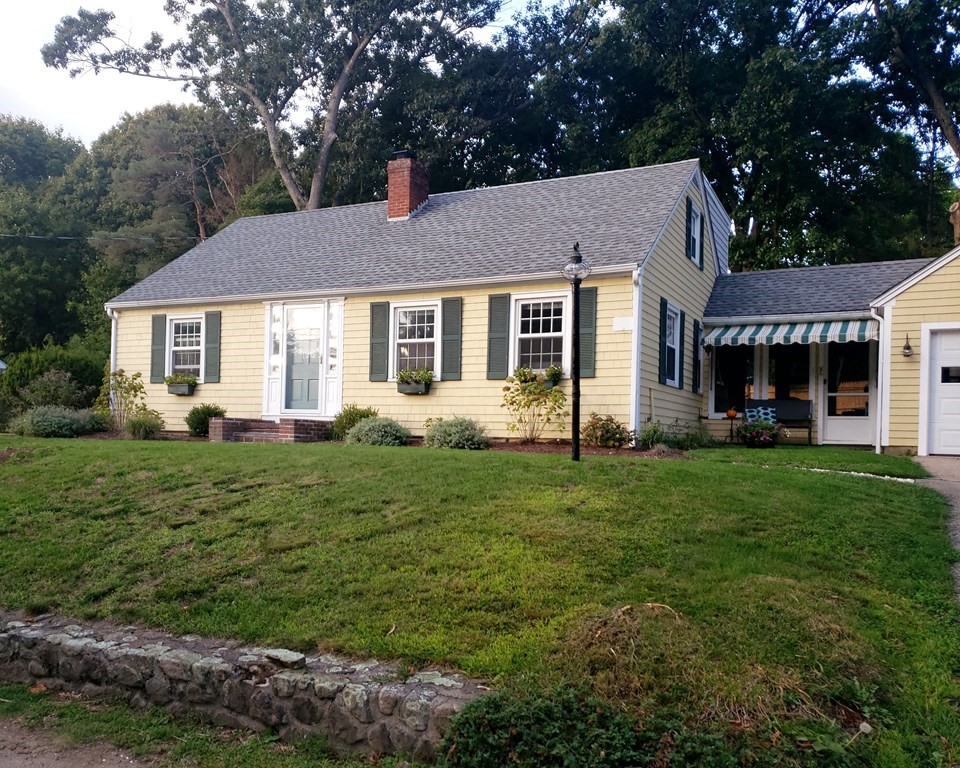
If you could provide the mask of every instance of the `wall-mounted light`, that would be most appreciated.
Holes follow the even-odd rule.
[[[905,357],[911,357],[913,354],[913,350],[909,340],[909,335],[907,335],[905,343],[902,349],[902,355]]]

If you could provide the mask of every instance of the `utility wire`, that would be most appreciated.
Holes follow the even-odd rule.
[[[115,235],[75,236],[29,235],[0,233],[0,238],[9,239],[52,241],[97,241],[108,240],[157,243],[157,241],[166,242],[174,242],[187,241],[196,242],[200,238],[193,236],[155,237],[138,237]]]

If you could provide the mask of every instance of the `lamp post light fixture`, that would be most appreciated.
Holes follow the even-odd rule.
[[[573,245],[573,253],[561,271],[562,276],[572,284],[572,352],[571,371],[572,393],[572,461],[580,461],[580,289],[582,281],[588,277],[591,271],[590,263],[582,259],[578,242]]]

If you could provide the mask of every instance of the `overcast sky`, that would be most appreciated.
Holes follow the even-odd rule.
[[[176,30],[163,12],[163,0],[5,0],[4,20],[0,28],[0,113],[36,119],[52,129],[58,128],[87,145],[114,125],[125,112],[135,114],[151,106],[165,102],[184,103],[191,100],[178,85],[110,72],[94,75],[90,72],[72,79],[66,71],[46,68],[39,53],[42,46],[53,39],[55,27],[62,17],[76,14],[80,6],[94,11],[103,7],[115,13],[114,32],[138,45],[147,39],[151,31],[159,30],[168,41]]]
[[[115,12],[114,31],[136,43],[143,42],[154,29],[168,32],[171,28],[162,9],[164,0],[28,0],[4,3],[4,21],[0,28],[0,112],[35,119],[52,128],[62,127],[66,134],[81,140],[87,145],[115,124],[124,112],[136,113],[156,104],[167,102],[183,103],[189,99],[176,85],[112,73],[86,74],[72,79],[66,71],[48,68],[43,64],[40,48],[52,40],[56,25],[63,16],[74,15],[81,6],[94,10],[102,7]]]

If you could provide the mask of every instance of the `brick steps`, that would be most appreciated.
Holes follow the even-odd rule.
[[[279,422],[255,419],[212,418],[210,422],[210,442],[273,443],[289,443],[316,442],[330,439],[330,422],[321,420],[281,418]]]

